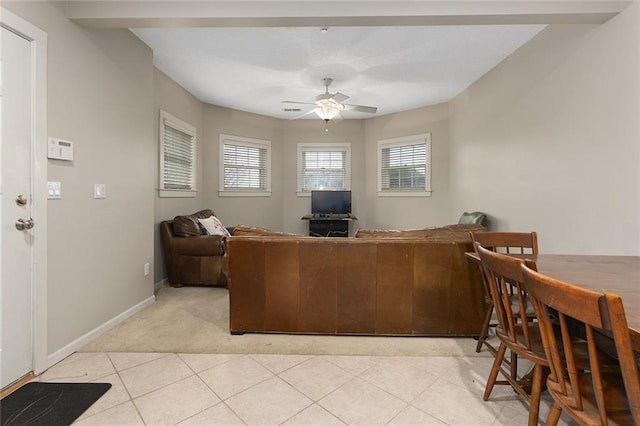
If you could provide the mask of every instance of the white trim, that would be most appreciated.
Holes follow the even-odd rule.
[[[351,143],[345,142],[328,142],[324,143],[297,143],[297,174],[296,178],[297,182],[297,196],[311,196],[311,191],[302,191],[302,183],[301,179],[302,175],[302,152],[307,150],[312,151],[339,151],[344,150],[346,154],[345,157],[345,177],[344,188],[341,190],[351,190]]]
[[[377,146],[377,196],[382,197],[430,197],[432,193],[431,178],[432,161],[431,148],[431,133],[425,133],[416,135],[387,139],[378,141]],[[418,142],[424,142],[426,146],[427,163],[426,168],[427,175],[424,190],[392,190],[382,191],[382,178],[381,174],[382,166],[382,149],[397,146],[404,146],[409,144],[413,144]]]
[[[169,285],[168,278],[164,278],[164,279],[154,284],[154,292],[158,291],[160,289]]]
[[[167,124],[174,128],[190,135],[195,138],[197,131],[196,127],[185,121],[163,110],[160,110],[160,115],[161,125]]]
[[[159,189],[159,197],[172,198],[192,198],[197,196],[197,191],[178,190],[164,189]]]
[[[426,190],[424,191],[377,191],[377,195],[380,197],[428,197],[432,195],[433,190]]]
[[[197,192],[197,128],[189,123],[161,109],[159,111],[159,152],[159,191],[158,196],[164,198],[178,198],[197,197]],[[179,190],[165,189],[164,184],[164,126],[167,125],[191,136],[193,145],[192,148],[192,174],[191,190]]]
[[[40,29],[4,8],[0,14],[0,25],[30,41],[32,48],[32,55],[31,60],[33,72],[31,99],[32,107],[32,175],[31,179],[32,207],[32,216],[37,227],[34,234],[33,247],[32,301],[33,317],[33,370],[36,375],[48,368],[47,361],[47,195],[46,191],[47,171],[47,34]]]
[[[103,334],[137,313],[150,306],[155,302],[155,296],[150,296],[150,297],[123,312],[122,313],[82,336],[48,356],[47,362],[48,366],[47,368],[52,366],[64,359]]]
[[[222,197],[271,197],[271,141],[225,134],[219,134],[219,186],[218,195]],[[265,161],[266,165],[266,184],[264,190],[250,190],[226,189],[224,186],[224,149],[225,141],[233,142],[237,142],[244,146],[249,146],[261,149],[266,149],[267,152]]]
[[[217,194],[221,197],[270,197],[273,193],[270,191],[240,191],[219,190]]]

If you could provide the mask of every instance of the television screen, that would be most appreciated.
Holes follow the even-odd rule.
[[[351,191],[346,191],[311,191],[311,214],[351,214]]]

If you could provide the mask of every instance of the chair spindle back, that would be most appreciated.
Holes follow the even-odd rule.
[[[547,386],[555,402],[549,418],[556,422],[562,410],[566,410],[580,424],[608,424],[611,420],[620,424],[640,424],[640,380],[635,356],[621,298],[617,295],[601,293],[586,289],[549,277],[523,266],[524,282],[533,304],[540,324],[544,346],[550,369]],[[607,340],[616,353],[617,362],[609,356],[599,346]],[[576,348],[587,348],[587,354],[581,353]],[[588,365],[583,359],[588,356]],[[612,361],[616,368],[611,368]]]
[[[496,252],[511,254],[529,254],[538,255],[538,241],[536,232],[488,232],[480,231],[471,233],[472,240],[475,244],[477,242],[486,249]]]

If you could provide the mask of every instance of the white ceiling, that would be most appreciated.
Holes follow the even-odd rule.
[[[448,101],[459,93],[543,29],[544,25],[476,25],[468,26],[372,27],[333,27],[323,34],[318,27],[132,29],[134,33],[154,50],[154,65],[203,102],[279,118],[299,117],[301,112],[283,112],[282,100],[313,102],[316,95],[325,92],[321,78],[331,77],[334,81],[330,88],[331,93],[338,91],[350,97],[345,103],[378,107],[377,116]],[[365,118],[371,114],[344,111],[343,118]],[[312,108],[302,105],[304,112]]]
[[[377,116],[447,101],[454,97],[542,30],[548,24],[597,24],[605,22],[623,9],[628,1],[485,0],[181,0],[69,0],[55,2],[69,19],[86,28],[129,28],[153,49],[155,65],[203,102],[279,118],[289,118],[300,113],[284,112],[281,100],[311,102],[325,90],[320,79],[327,77],[334,78],[331,93],[339,91],[351,97],[345,103],[378,107]],[[366,118],[369,114],[344,111],[344,118]],[[323,27],[329,28],[325,34],[319,30]]]

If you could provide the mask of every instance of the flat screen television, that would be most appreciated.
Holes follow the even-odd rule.
[[[329,215],[338,214],[351,214],[351,191],[345,190],[335,190],[331,191],[311,191],[311,210],[312,214],[325,214]]]

